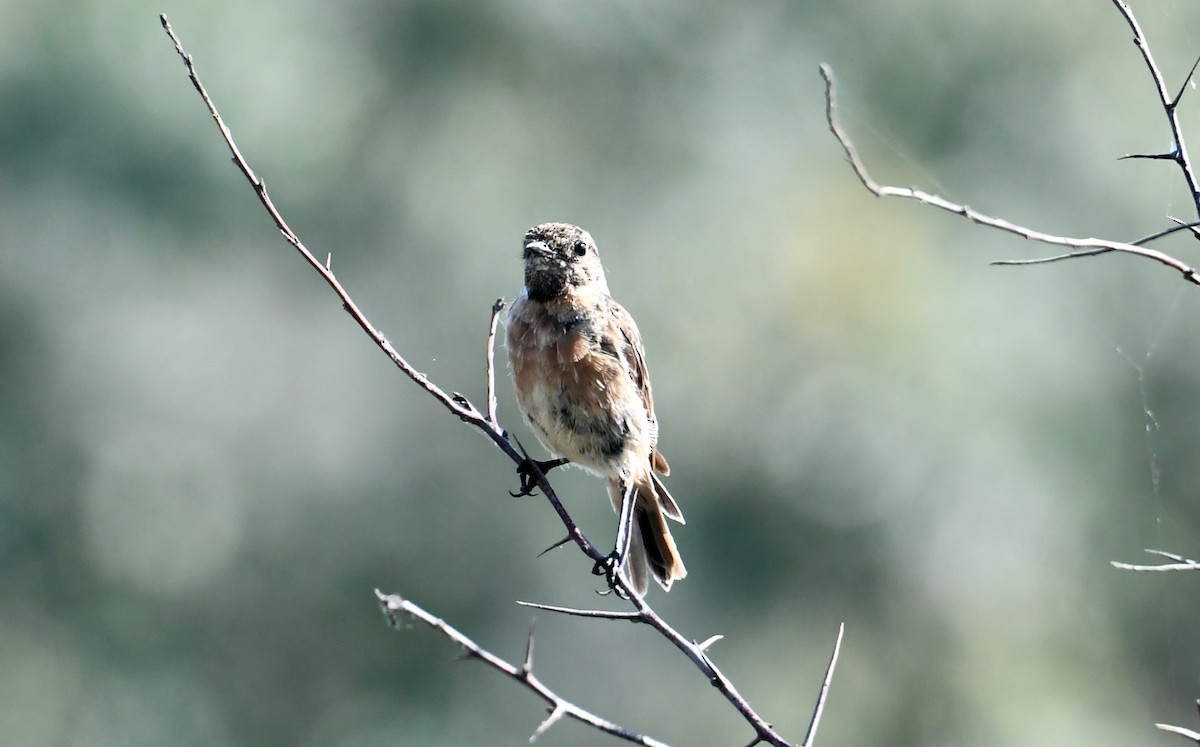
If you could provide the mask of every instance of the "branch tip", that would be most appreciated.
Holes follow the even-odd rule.
[[[1192,81],[1197,68],[1200,64],[1200,58],[1196,59],[1180,87],[1178,91],[1169,104],[1169,109],[1173,110],[1177,108],[1188,86]]]
[[[811,747],[815,738],[823,712],[840,652],[845,630],[845,622],[839,624],[838,632],[830,659],[821,686],[820,691],[806,735],[801,747]]]
[[[1163,731],[1177,734],[1200,744],[1200,733],[1193,730],[1182,727],[1161,723],[1156,723],[1155,727]]]
[[[531,620],[527,641],[527,645],[523,667],[523,672],[528,677],[532,672],[534,648],[534,622]]]

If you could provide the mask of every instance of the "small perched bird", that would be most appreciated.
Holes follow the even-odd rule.
[[[605,479],[614,510],[620,514],[626,495],[633,501],[627,561],[622,565],[619,540],[616,561],[639,594],[645,593],[650,575],[666,590],[687,574],[666,521],[667,517],[683,524],[682,514],[656,473],[668,475],[669,465],[657,448],[658,431],[641,337],[633,318],[610,295],[595,242],[585,230],[566,223],[546,223],[533,227],[523,236],[524,287],[506,315],[506,342],[518,405],[542,444],[559,459],[541,465],[552,466],[569,461]]]

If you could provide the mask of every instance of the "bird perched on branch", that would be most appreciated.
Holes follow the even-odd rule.
[[[622,518],[607,573],[621,572],[639,594],[645,593],[650,575],[666,590],[687,574],[666,519],[684,523],[679,508],[657,475],[668,475],[669,465],[657,448],[658,432],[642,341],[633,317],[610,296],[597,248],[590,234],[575,225],[547,222],[529,229],[523,240],[524,287],[506,316],[506,342],[518,404],[535,434],[556,459],[537,463],[542,471],[570,461],[606,480],[612,505]],[[526,494],[537,480],[523,472],[522,489]]]

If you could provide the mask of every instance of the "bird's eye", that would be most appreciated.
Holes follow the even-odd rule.
[[[581,257],[587,253],[588,245],[584,240],[579,240],[573,243],[573,251],[576,256]]]

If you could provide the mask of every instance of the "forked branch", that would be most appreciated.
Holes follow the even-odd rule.
[[[820,70],[826,89],[826,115],[829,128],[841,146],[857,177],[866,189],[877,196],[905,198],[961,216],[977,224],[993,228],[1044,244],[1067,247],[1076,251],[1033,260],[995,261],[994,265],[1018,265],[1039,264],[1099,255],[1111,252],[1121,252],[1153,260],[1179,272],[1187,282],[1200,286],[1196,270],[1173,256],[1135,244],[1096,238],[1073,238],[1046,233],[983,213],[935,194],[912,188],[883,185],[871,176],[849,137],[841,126],[837,118],[836,86],[831,67],[822,63]]]
[[[524,661],[521,666],[517,666],[483,648],[463,633],[409,600],[395,594],[385,594],[377,589],[375,593],[383,611],[392,627],[399,627],[402,618],[414,619],[434,629],[463,649],[465,657],[481,661],[538,695],[549,707],[549,715],[537,728],[529,740],[533,741],[561,718],[568,717],[623,740],[648,747],[668,747],[665,743],[637,733],[598,716],[568,701],[543,684],[533,671],[533,631],[529,633]]]
[[[1126,157],[1131,158],[1154,158],[1173,161],[1179,166],[1183,174],[1199,218],[1200,216],[1200,190],[1191,164],[1178,114],[1178,105],[1185,91],[1192,80],[1200,60],[1195,63],[1174,95],[1169,92],[1163,76],[1152,54],[1148,41],[1128,4],[1122,0],[1113,0],[1114,4],[1132,31],[1134,44],[1138,48],[1151,75],[1163,110],[1167,118],[1172,138],[1172,144],[1169,151],[1159,154],[1137,154]]]

